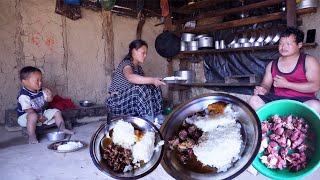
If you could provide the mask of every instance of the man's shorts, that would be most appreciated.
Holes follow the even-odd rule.
[[[38,122],[37,125],[37,126],[41,126],[43,124],[50,125],[54,123],[55,122],[54,118],[54,114],[57,112],[60,112],[60,110],[56,109],[48,109],[44,111],[43,116],[44,116],[48,119],[46,121],[42,123]],[[29,113],[26,113],[18,117],[18,124],[22,127],[26,127],[27,123],[27,114]]]
[[[259,95],[260,98],[266,103],[267,103],[278,100],[287,99],[298,101],[303,103],[310,100],[316,100],[320,101],[315,97],[290,97],[278,96],[271,93],[270,94],[264,95]]]

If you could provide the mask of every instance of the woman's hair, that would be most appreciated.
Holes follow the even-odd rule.
[[[23,68],[20,70],[20,76],[19,76],[21,81],[27,79],[31,73],[37,72],[42,73],[41,70],[35,67],[31,66],[27,66]]]
[[[280,37],[289,37],[290,35],[294,35],[296,38],[296,42],[297,44],[301,42],[303,42],[304,38],[304,32],[298,29],[299,28],[292,27],[288,27],[281,35]]]
[[[132,41],[129,46],[129,51],[125,58],[124,59],[124,60],[129,59],[133,58],[132,57],[132,50],[135,49],[137,50],[143,46],[144,46],[148,47],[147,43],[143,40],[139,39]]]

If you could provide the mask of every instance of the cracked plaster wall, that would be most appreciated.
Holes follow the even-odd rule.
[[[105,64],[104,47],[109,42],[105,42],[102,38],[102,13],[81,8],[82,18],[74,21],[54,13],[55,5],[55,0],[42,1],[36,0],[0,0],[0,84],[0,123],[4,123],[4,113],[6,109],[13,109],[16,105],[16,98],[20,85],[20,81],[18,77],[19,70],[23,67],[29,65],[35,66],[41,69],[44,75],[44,85],[63,98],[71,98],[76,105],[80,99],[87,99],[95,102],[98,104],[104,104],[108,89],[111,82],[111,77],[106,75],[112,72],[105,72],[107,64]],[[155,37],[162,32],[163,27],[154,25],[160,22],[158,19],[147,19],[144,25],[142,35],[142,39],[146,40],[149,46],[147,61],[143,65],[146,75],[164,77],[167,71],[167,61],[156,53],[154,46]],[[128,51],[128,46],[131,41],[135,39],[138,21],[131,18],[117,16],[113,15],[114,47],[114,66],[118,65],[120,61]]]

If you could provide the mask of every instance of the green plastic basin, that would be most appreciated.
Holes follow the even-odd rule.
[[[263,154],[263,152],[259,153],[258,154],[252,164],[257,171],[266,176],[272,179],[290,180],[303,178],[315,171],[320,165],[320,117],[318,113],[306,105],[302,103],[296,101],[290,100],[277,100],[279,101],[274,101],[263,106],[256,111],[257,114],[261,122],[266,120],[267,118],[276,114],[283,116],[283,115],[287,116],[291,114],[295,116],[301,117],[308,121],[308,123],[315,134],[315,150],[312,154],[312,156],[308,163],[307,167],[297,172],[291,172],[286,168],[282,170],[278,170],[267,168],[260,160],[260,158]]]

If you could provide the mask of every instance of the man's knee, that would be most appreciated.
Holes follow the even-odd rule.
[[[307,105],[310,107],[320,114],[320,101],[316,100],[310,100],[303,103]]]

